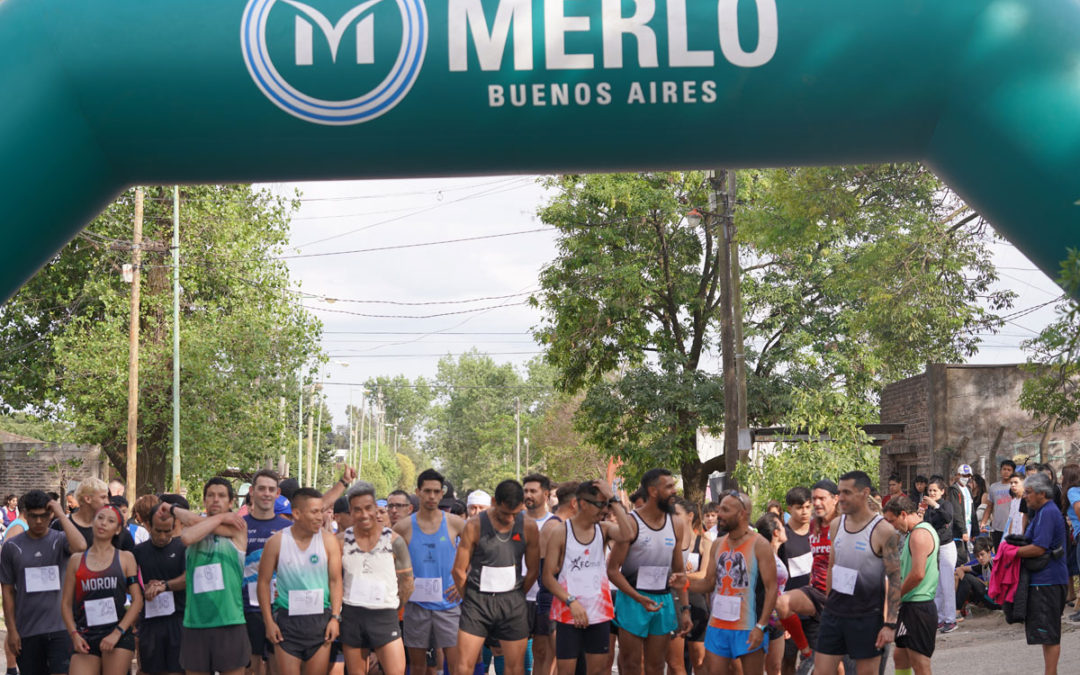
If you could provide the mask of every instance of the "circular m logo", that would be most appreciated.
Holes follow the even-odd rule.
[[[352,125],[375,119],[390,110],[406,96],[417,78],[426,52],[428,32],[428,20],[423,0],[366,0],[355,5],[356,0],[249,0],[244,11],[241,28],[241,45],[246,66],[256,85],[278,107],[300,119],[323,125]],[[375,44],[376,22],[387,23],[378,30],[379,40],[400,31],[400,45]],[[391,10],[396,2],[398,13]]]

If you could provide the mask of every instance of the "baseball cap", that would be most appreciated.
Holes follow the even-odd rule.
[[[491,496],[483,490],[475,490],[469,494],[467,500],[467,506],[479,505],[486,508],[491,506],[492,500]]]
[[[287,514],[291,515],[291,505],[288,499],[283,496],[279,496],[275,501],[274,510],[275,515]]]
[[[973,473],[971,467],[967,464],[962,464],[957,468],[956,473],[960,475],[972,475]]]

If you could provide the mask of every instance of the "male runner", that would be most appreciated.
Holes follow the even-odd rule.
[[[398,609],[412,592],[413,575],[408,546],[404,538],[378,523],[374,486],[362,480],[353,485],[347,493],[353,521],[353,526],[339,535],[342,546],[342,564],[344,580],[344,599],[342,636],[348,673],[362,675],[367,671],[368,654],[374,651],[385,675],[404,675],[406,666],[405,651],[402,643]]]
[[[827,577],[832,545],[829,527],[837,515],[838,486],[830,480],[822,478],[811,487],[811,499],[814,516],[810,524],[808,535],[812,558],[810,584],[786,592],[777,600],[777,612],[783,626],[791,636],[802,658],[798,671],[798,675],[806,675],[814,670],[814,660],[808,637],[803,630],[804,616],[815,621],[806,621],[808,627],[817,628],[827,593]]]
[[[222,675],[240,675],[249,662],[251,654],[244,615],[244,602],[242,594],[244,552],[247,541],[247,523],[238,515],[230,511],[235,495],[231,483],[222,477],[212,477],[204,485],[203,500],[207,516],[203,518],[170,504],[169,511],[185,525],[180,538],[186,547],[186,586],[185,609],[181,642],[180,663],[189,675],[209,675],[216,672]]]
[[[409,495],[404,491],[399,489],[390,493],[387,498],[387,509],[391,529],[402,519],[411,516],[413,510]]]
[[[901,600],[895,637],[894,665],[896,675],[931,675],[931,660],[935,646],[937,630],[937,610],[934,600],[938,583],[939,567],[938,559],[939,541],[936,530],[922,519],[917,505],[906,497],[891,500],[884,510],[884,517],[905,539],[900,555],[901,575]]]
[[[669,582],[672,574],[682,575],[685,569],[682,554],[675,542],[683,541],[683,529],[689,526],[674,514],[675,482],[670,471],[657,467],[642,475],[640,492],[645,500],[644,505],[632,512],[632,539],[628,542],[615,542],[608,559],[608,577],[618,590],[615,600],[615,622],[619,629],[618,641],[628,675],[639,675],[644,660],[644,672],[651,673],[663,672],[670,635],[677,630],[684,635],[692,626],[686,586],[674,589],[679,607],[675,608]]]
[[[704,577],[690,579],[690,591],[702,593],[714,592],[709,622],[705,638],[707,670],[711,673],[726,673],[732,670],[734,661],[738,660],[744,675],[760,675],[764,672],[765,656],[768,649],[768,623],[776,602],[778,586],[775,559],[770,541],[749,528],[751,505],[749,497],[733,490],[723,493],[719,507],[718,527],[726,532],[711,547],[709,564]]]
[[[61,615],[63,573],[71,556],[87,549],[88,545],[80,531],[64,514],[63,507],[41,490],[31,490],[21,497],[22,516],[27,523],[26,531],[6,541],[0,549],[0,579],[8,647],[16,656],[19,672],[25,675],[59,675],[68,673],[72,644]],[[55,516],[63,531],[50,530],[49,521]]]
[[[100,479],[93,477],[88,477],[81,482],[75,492],[75,497],[80,507],[68,517],[90,545],[93,541],[92,520],[97,511],[109,504],[109,497],[107,484]],[[118,550],[133,551],[135,544],[134,540],[127,528],[123,528],[121,532],[113,539],[113,544]],[[58,531],[63,529],[59,518],[52,522],[51,528]]]
[[[181,528],[177,519],[172,516],[170,505],[163,502],[153,507],[148,518],[150,539],[136,546],[134,555],[140,571],[144,596],[144,607],[138,632],[139,670],[150,675],[177,675],[183,672],[180,659],[182,624],[185,608],[186,576],[186,549],[179,535]]]
[[[266,629],[260,609],[257,588],[260,561],[266,544],[275,533],[293,525],[291,520],[275,513],[275,504],[280,494],[279,484],[280,479],[276,471],[261,469],[253,476],[249,493],[250,499],[249,512],[243,517],[247,528],[247,534],[243,586],[244,613],[247,635],[250,643],[252,656],[247,675],[264,675],[274,645],[266,640]]]
[[[799,486],[790,489],[785,497],[789,519],[785,526],[786,542],[779,547],[778,555],[787,568],[789,576],[785,588],[789,591],[810,585],[813,560],[812,549],[809,538],[813,507],[809,488]],[[781,669],[782,675],[794,675],[799,651],[793,640],[786,640]],[[817,622],[815,617],[799,617],[804,634],[810,638],[816,637]]]
[[[547,527],[542,528],[540,532],[540,552],[546,553],[554,528],[552,523],[566,522],[575,515],[578,509],[578,504],[576,493],[579,483],[575,481],[568,481],[558,485],[555,491],[556,499],[556,505]],[[556,642],[553,630],[545,637],[533,637],[534,654],[538,642],[542,641],[547,644],[540,649],[545,649],[549,658],[547,662],[547,670],[542,670],[543,664],[539,664],[534,655],[533,670],[536,675],[551,675],[555,660]],[[551,591],[542,584],[537,594],[537,604],[550,607],[553,597]],[[612,642],[608,659],[609,663],[614,657],[614,633],[612,631],[610,641]],[[543,560],[541,560],[541,577],[543,574]]]
[[[342,598],[341,553],[337,540],[323,529],[323,495],[313,488],[299,488],[292,494],[291,507],[294,520],[291,526],[276,533],[266,543],[259,563],[257,593],[267,639],[277,647],[273,653],[280,675],[323,675],[328,671],[331,644],[340,632]],[[271,597],[271,580],[276,578],[276,598]]]
[[[981,522],[981,529],[988,529],[995,549],[996,550],[1005,534],[1013,498],[1011,494],[1011,479],[1015,469],[1015,462],[1007,459],[1002,461],[999,470],[999,481],[991,484],[986,492],[990,507],[986,511]]]
[[[606,548],[609,541],[628,541],[632,527],[628,514],[607,485],[599,480],[579,484],[576,491],[577,513],[565,522],[553,521],[549,527],[548,548],[543,569],[543,585],[553,596],[551,613],[559,625],[556,636],[557,675],[574,675],[580,657],[584,654],[588,675],[601,675],[605,670],[609,673],[610,626],[614,611],[606,569]],[[616,523],[605,522],[608,514],[614,512]]]
[[[453,568],[454,581],[463,600],[458,635],[458,655],[456,675],[471,675],[487,637],[498,641],[505,661],[505,674],[510,675],[523,675],[528,635],[528,620],[524,589],[530,587],[537,577],[539,568],[539,532],[535,524],[523,516],[524,489],[515,480],[504,480],[496,487],[492,508],[468,520],[462,533]],[[528,572],[522,577],[523,560]]]
[[[549,675],[555,655],[550,650],[551,622],[551,597],[545,594],[542,602],[539,601],[540,584],[539,580],[527,590],[526,599],[529,613],[530,637],[532,641],[533,669],[537,674]],[[535,523],[540,533],[553,517],[548,505],[551,492],[551,482],[548,477],[538,473],[526,475],[522,481],[527,518]],[[539,548],[541,568],[537,572],[541,575],[545,552],[545,548]]]
[[[401,597],[408,600],[404,609],[404,642],[413,674],[419,675],[419,664],[425,663],[427,649],[443,650],[448,663],[456,668],[458,655],[457,644],[461,601],[451,573],[456,555],[457,541],[465,527],[465,522],[461,517],[445,513],[438,508],[444,492],[445,478],[432,468],[419,473],[416,492],[420,503],[418,512],[400,520],[393,530],[406,541],[413,569],[414,589],[411,595]],[[436,669],[429,665],[426,675],[434,675]]]
[[[882,648],[894,639],[901,594],[899,535],[882,517],[869,509],[871,482],[865,471],[851,471],[840,476],[838,505],[842,515],[829,526],[832,548],[828,573],[828,596],[822,612],[814,668],[817,675],[835,675],[845,654],[855,660],[858,675],[878,674]]]

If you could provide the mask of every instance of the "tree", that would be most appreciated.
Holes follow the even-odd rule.
[[[317,360],[319,324],[288,291],[288,267],[275,257],[287,243],[289,217],[298,204],[245,185],[188,187],[181,189],[181,441],[183,476],[197,489],[196,483],[228,467],[250,468],[276,458],[289,429],[296,429],[295,403],[299,390],[301,365]],[[58,254],[3,308],[0,320],[0,362],[0,399],[8,409],[28,407],[37,414],[61,418],[72,426],[77,442],[100,444],[108,460],[121,474],[125,469],[129,288],[120,278],[120,265],[129,259],[133,191],[127,191]],[[145,243],[141,313],[138,492],[164,490],[172,447],[172,266],[167,244],[172,238],[171,189],[147,188],[144,229]],[[305,372],[303,386],[311,385],[311,374]]]
[[[1025,369],[1031,375],[1024,383],[1020,401],[1021,406],[1036,417],[1038,429],[1042,429],[1044,441],[1056,425],[1072,425],[1080,418],[1080,319],[1080,306],[1075,299],[1080,293],[1080,252],[1071,248],[1061,266],[1057,281],[1066,294],[1056,300],[1057,319],[1041,331],[1038,336],[1024,343],[1024,348],[1030,352]]]
[[[1010,306],[1012,295],[989,290],[995,278],[983,225],[923,167],[910,164],[740,172],[736,226],[740,258],[750,420],[770,425],[788,417],[796,392],[821,390],[872,402],[884,382],[918,372],[927,360],[955,360],[975,350],[978,332],[1001,325],[994,312]],[[541,292],[533,299],[546,313],[535,334],[548,347],[547,360],[558,369],[557,386],[564,392],[587,391],[576,421],[586,440],[608,455],[624,458],[627,478],[651,465],[679,469],[689,498],[700,499],[709,473],[722,467],[723,458],[700,462],[694,445],[698,426],[719,427],[724,417],[722,379],[703,367],[703,358],[715,343],[718,327],[718,223],[713,217],[694,225],[683,216],[694,207],[706,211],[708,187],[701,172],[600,175],[567,175],[545,181],[556,194],[540,211],[542,221],[559,229],[558,256],[541,274]]]

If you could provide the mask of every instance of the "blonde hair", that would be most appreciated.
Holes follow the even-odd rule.
[[[83,480],[79,485],[75,493],[76,498],[80,503],[88,496],[103,491],[107,492],[108,486],[103,480],[95,477],[91,477]]]

